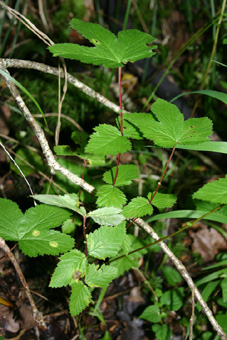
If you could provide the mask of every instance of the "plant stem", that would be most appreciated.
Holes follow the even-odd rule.
[[[168,168],[170,162],[173,156],[176,146],[173,147],[173,148],[170,156],[167,163],[162,175],[160,181],[159,180],[158,185],[156,189],[156,190],[153,195],[149,202],[149,204],[152,204],[152,202],[158,191],[160,186],[161,186],[162,182]]]
[[[86,160],[84,159],[83,165],[82,178],[84,181],[84,173],[86,164]],[[78,198],[80,202],[80,197],[82,192],[82,188],[81,187]]]
[[[119,67],[118,70],[118,81],[119,97],[120,114],[120,128],[121,134],[123,137],[123,119],[122,104],[122,100],[121,83],[121,67]],[[120,154],[121,156],[120,152],[118,155],[117,166],[115,175],[113,183],[113,186],[115,186],[116,180],[117,180],[119,164],[120,162]]]
[[[87,258],[88,256],[87,241],[86,232],[85,228],[86,230],[86,218],[88,217],[84,216],[83,219],[83,233],[84,237],[85,249],[85,253]]]
[[[208,216],[213,213],[215,212],[224,206],[224,204],[223,204],[219,206],[210,211],[197,219],[193,221],[190,221],[184,226],[175,232],[171,234],[164,237],[160,238],[154,242],[147,244],[147,245],[137,249],[130,252],[126,255],[123,255],[108,262],[112,262],[117,260],[125,256],[132,254],[141,250],[152,246],[158,243],[174,236],[187,229]]]
[[[170,162],[172,158],[176,147],[174,146],[173,148],[170,156],[167,163],[160,180],[158,183],[158,185],[152,197],[149,202],[149,204],[152,204],[152,202],[158,191],[160,186],[161,186],[162,182],[168,168]],[[136,221],[138,217],[135,217],[129,224],[126,229],[127,229]]]

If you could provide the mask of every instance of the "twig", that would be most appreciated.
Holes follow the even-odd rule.
[[[10,159],[12,161],[19,171],[24,179],[32,195],[34,195],[33,191],[30,184],[22,171],[16,162],[12,157],[3,144],[0,141],[0,145],[3,149]]]
[[[67,169],[62,166],[56,161],[52,152],[50,148],[44,133],[41,127],[37,123],[31,114],[24,102],[19,92],[14,84],[5,77],[4,78],[7,86],[24,116],[27,121],[34,132],[41,145],[42,151],[47,161],[47,163],[51,170],[52,175],[57,171],[58,171],[66,177],[72,182],[77,185],[81,186],[85,190],[91,193],[95,188],[89,184],[76,175],[71,172]],[[4,63],[0,58],[0,66],[4,71],[8,73],[8,72],[4,65]]]
[[[84,130],[75,120],[68,116],[64,114],[61,114],[61,117],[67,120],[79,130],[79,131],[84,132]],[[58,117],[58,113],[44,113],[45,117]],[[42,114],[33,114],[33,117],[38,118],[43,118]]]
[[[42,315],[38,310],[36,306],[32,296],[30,292],[29,287],[21,270],[13,254],[10,249],[5,242],[5,240],[0,237],[0,248],[7,254],[10,259],[10,260],[14,266],[15,269],[18,275],[25,290],[31,306],[32,307],[33,315],[34,318],[38,325],[43,328],[46,329],[46,325],[45,323]]]
[[[81,91],[99,102],[113,111],[119,114],[120,112],[120,107],[103,96],[95,91],[91,88],[78,80],[78,79],[67,73],[67,81],[77,88],[81,90]],[[57,76],[58,76],[58,69],[44,64],[26,60],[12,59],[2,59],[7,69],[8,68],[19,68],[34,69],[45,73],[50,74]],[[64,78],[64,72],[61,68],[60,74],[60,78]],[[127,113],[127,111],[122,109],[123,113]]]
[[[193,326],[195,314],[194,315],[195,309],[195,291],[193,288],[192,293],[192,313],[190,319],[190,327],[189,336],[189,340],[193,340]]]
[[[191,291],[193,291],[194,289],[195,295],[203,310],[217,334],[218,334],[221,340],[227,340],[227,336],[226,335],[221,327],[215,319],[212,313],[212,312],[204,300],[185,267],[182,263],[172,252],[164,242],[160,242],[159,244],[162,249],[167,255],[174,264],[175,266],[182,276],[186,281]],[[141,219],[137,217],[136,223],[150,235],[156,240],[159,240],[159,237],[155,232],[152,227],[151,227],[145,222]]]
[[[50,149],[42,129],[36,122],[29,111],[15,86],[12,82],[5,78],[6,85],[7,85],[11,93],[23,114],[33,130],[42,147],[44,156],[46,157],[48,165],[52,170],[57,170],[63,174],[67,178],[74,183],[82,187],[86,191],[90,193],[95,191],[94,187],[72,173],[55,161],[53,154]],[[172,252],[164,242],[159,242],[160,246],[174,264],[175,266],[187,282],[190,289],[195,291],[195,295],[202,308],[204,312],[207,316],[214,329],[222,340],[227,340],[226,336],[220,325],[216,321],[211,311],[199,292],[189,274],[186,269],[182,263]],[[136,223],[142,228],[150,235],[156,240],[159,240],[159,237],[149,225],[141,219],[137,217]],[[0,59],[0,67],[7,71],[4,64],[3,60]]]

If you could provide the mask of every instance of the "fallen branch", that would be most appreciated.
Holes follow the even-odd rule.
[[[32,69],[40,71],[45,73],[50,74],[57,76],[59,76],[59,72],[61,78],[64,78],[65,76],[63,69],[60,69],[60,73],[58,69],[58,68],[53,67],[40,63],[35,62],[33,61],[14,59],[1,59],[4,63],[6,68],[21,68]],[[67,81],[80,90],[84,93],[118,114],[120,113],[120,107],[103,96],[88,86],[81,82],[79,80],[68,73],[67,74]],[[123,110],[123,112],[128,112],[124,110]]]
[[[28,122],[33,130],[43,150],[43,153],[46,158],[48,164],[53,171],[55,170],[60,172],[68,179],[74,183],[82,187],[86,191],[90,193],[95,191],[94,187],[72,173],[55,161],[54,156],[50,148],[46,139],[43,131],[34,119],[31,114],[20,95],[15,85],[9,80],[5,77],[5,81],[11,93],[23,114],[25,118]],[[214,329],[222,340],[227,340],[227,337],[220,325],[216,321],[211,311],[199,292],[190,276],[185,267],[182,263],[172,252],[164,242],[159,242],[160,246],[174,264],[175,266],[187,283],[192,292],[195,292],[195,295],[202,308],[204,312],[207,316]],[[135,223],[143,229],[156,240],[159,240],[159,237],[149,225],[141,219],[137,218]],[[0,66],[5,72],[9,72],[6,69],[6,61],[0,59]]]

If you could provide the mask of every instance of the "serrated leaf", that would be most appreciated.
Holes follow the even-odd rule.
[[[141,132],[138,127],[131,122],[130,119],[131,114],[127,113],[124,113],[123,116],[123,135],[126,137],[133,139],[139,140],[143,139],[143,136]],[[116,120],[118,128],[120,129],[120,123],[121,119],[119,115]]]
[[[193,198],[196,199],[200,199],[205,201],[209,201],[215,203],[223,204],[227,204],[227,176],[226,174],[225,178],[220,178],[216,181],[211,182],[206,184],[200,189],[195,193],[193,194]]]
[[[101,124],[93,129],[96,131],[91,136],[89,140],[88,144],[85,150],[88,153],[99,155],[107,156],[108,155],[116,155],[120,153],[123,153],[129,150],[131,150],[131,144],[129,140],[124,136],[122,136],[120,131],[115,127],[111,125],[103,124]]]
[[[206,118],[191,118],[185,121],[183,115],[176,106],[162,99],[158,99],[151,107],[151,109],[158,121],[155,120],[150,114],[138,113],[132,114],[128,119],[135,125],[139,127],[145,138],[152,140],[157,146],[166,147],[173,147],[179,145],[193,144],[202,143],[210,139],[208,138],[212,133],[212,123],[210,119]]]
[[[132,199],[130,203],[125,207],[124,208],[122,212],[126,218],[141,217],[147,215],[152,215],[153,211],[153,207],[152,206],[146,198],[142,197],[138,197],[133,199]]]
[[[78,195],[73,193],[74,194],[56,195],[33,195],[32,197],[42,203],[55,206],[64,208],[72,210],[76,212],[80,211],[79,206],[79,200]]]
[[[47,231],[38,229],[25,235],[22,239],[18,241],[19,247],[25,255],[32,257],[36,257],[39,255],[56,255],[66,252],[74,247],[74,239],[69,236],[58,231],[50,230]]]
[[[57,231],[49,230],[51,228],[57,227],[70,216],[71,213],[68,210],[57,207],[45,205],[38,205],[29,209],[23,214],[15,203],[9,200],[4,199],[0,199],[0,208],[1,212],[0,217],[0,236],[7,240],[17,241],[21,250],[28,256],[35,256],[47,254],[50,255],[58,255],[59,253],[69,251],[74,245],[74,240],[69,236],[61,233]]]
[[[117,275],[117,269],[113,267],[102,265],[100,269],[98,269],[98,265],[96,266],[95,264],[91,264],[88,269],[88,273],[85,278],[85,281],[87,285],[93,288],[94,287],[106,287]]]
[[[120,214],[122,210],[117,208],[111,207],[107,207],[103,208],[100,208],[93,211],[88,214],[88,216],[92,218],[95,222],[101,225],[104,225],[115,226],[119,224],[124,220],[124,216],[121,214]]]
[[[133,267],[137,268],[139,267],[139,263],[138,259],[140,258],[142,254],[146,254],[147,253],[147,249],[142,249],[132,254],[128,255],[125,256],[115,260],[111,259],[110,265],[111,267],[115,267],[117,269],[118,273],[117,277],[123,275],[125,271],[129,270]],[[131,240],[131,244],[130,251],[132,251],[140,248],[144,246],[145,245],[144,241],[141,240],[134,236],[130,234],[125,235]],[[117,257],[125,253],[123,250],[117,255]]]
[[[63,255],[59,258],[59,262],[52,276],[49,286],[53,288],[58,288],[64,286],[71,285],[79,280],[80,277],[84,277],[87,273],[88,269],[88,263],[86,258],[84,254],[79,251],[79,250],[74,249],[69,252]]]
[[[123,241],[122,246],[123,255],[124,253],[125,255],[129,253],[131,249],[132,243],[132,241],[129,235],[127,234],[126,234]]]
[[[129,61],[133,62],[140,59],[149,58],[155,54],[152,50],[157,46],[150,47],[146,46],[155,40],[151,35],[135,30],[126,30],[118,33],[118,38],[108,30],[99,25],[91,23],[87,23],[77,19],[71,19],[70,25],[91,42],[96,47],[89,47],[73,44],[58,44],[50,46],[49,50],[56,56],[78,60],[82,62],[97,65],[101,65],[112,68],[121,67]]]
[[[157,323],[161,321],[162,317],[160,313],[160,311],[159,307],[155,305],[150,305],[152,306],[148,306],[139,317],[139,318],[144,319],[153,323]]]
[[[152,201],[152,205],[153,205],[159,208],[170,208],[176,203],[177,197],[175,195],[169,194],[156,193],[156,194],[153,200]],[[151,193],[151,195],[147,198],[150,199],[152,197],[153,193]]]
[[[77,225],[81,225],[82,223],[83,222],[79,220],[79,219],[75,221],[75,220],[76,215],[73,219],[74,220],[70,219],[69,219],[64,222],[63,221],[62,228],[61,227],[62,231],[62,232],[66,234],[70,234],[74,233]]]
[[[119,189],[110,185],[103,185],[102,187],[98,189],[97,194],[98,198],[96,202],[99,207],[113,207],[121,209],[124,204],[125,204],[127,200],[126,197],[123,192]]]
[[[125,223],[123,223],[115,227],[111,227],[103,226],[96,230],[92,233],[87,234],[87,243],[88,251],[89,255],[99,259],[104,259],[107,257],[111,257],[117,255],[119,251],[122,244],[124,238],[126,234]]]
[[[21,223],[21,221],[23,218],[23,214],[16,203],[11,201],[12,200],[0,198],[0,212],[1,210],[0,217],[0,236],[6,240],[17,240],[19,237],[17,226]]]
[[[89,288],[86,286],[80,281],[78,283],[74,283],[72,286],[72,290],[71,293],[69,306],[70,308],[70,312],[72,316],[76,316],[79,314],[88,306],[92,299],[91,298],[91,294]]]
[[[116,186],[130,185],[132,182],[132,180],[139,177],[139,172],[137,166],[133,165],[120,165],[118,169],[118,174],[117,179],[115,185]],[[113,184],[113,183],[115,176],[117,167],[113,167],[112,169],[104,173],[103,178],[104,181],[109,184]]]

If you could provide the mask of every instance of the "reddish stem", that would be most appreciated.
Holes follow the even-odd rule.
[[[160,186],[161,186],[162,182],[168,168],[170,162],[172,158],[176,147],[174,146],[173,148],[170,156],[167,163],[160,180],[158,183],[158,185],[152,197],[149,202],[149,204],[152,204],[152,202],[158,191]],[[127,229],[135,222],[138,217],[135,217],[129,224],[127,227]]]
[[[87,258],[88,256],[87,241],[86,233],[86,229],[85,231],[86,227],[86,216],[84,216],[83,219],[83,232],[84,238],[85,248],[85,252]]]
[[[122,108],[123,110],[122,101],[121,82],[121,67],[119,67],[118,70],[118,80],[119,96],[120,115],[120,128],[121,134],[123,137],[123,115]],[[118,155],[117,166],[115,175],[113,183],[113,185],[114,187],[117,179],[119,166],[120,160],[120,154],[121,156],[120,152]]]
[[[83,165],[82,178],[83,179],[84,179],[84,175],[86,163],[86,160],[84,160]],[[82,192],[82,189],[80,189],[79,195],[78,199],[79,197],[79,201],[80,201],[80,197]]]
[[[158,191],[160,186],[161,186],[162,182],[168,168],[170,162],[172,158],[176,147],[174,146],[173,148],[170,156],[166,166],[161,177],[160,182],[159,180],[158,185],[156,189],[156,190],[153,195],[149,202],[149,204],[151,204]]]
[[[119,66],[118,71],[118,82],[119,94],[119,98],[120,114],[120,129],[122,136],[123,134],[123,114],[122,109],[123,111],[122,103],[122,99],[121,84],[121,69]]]

